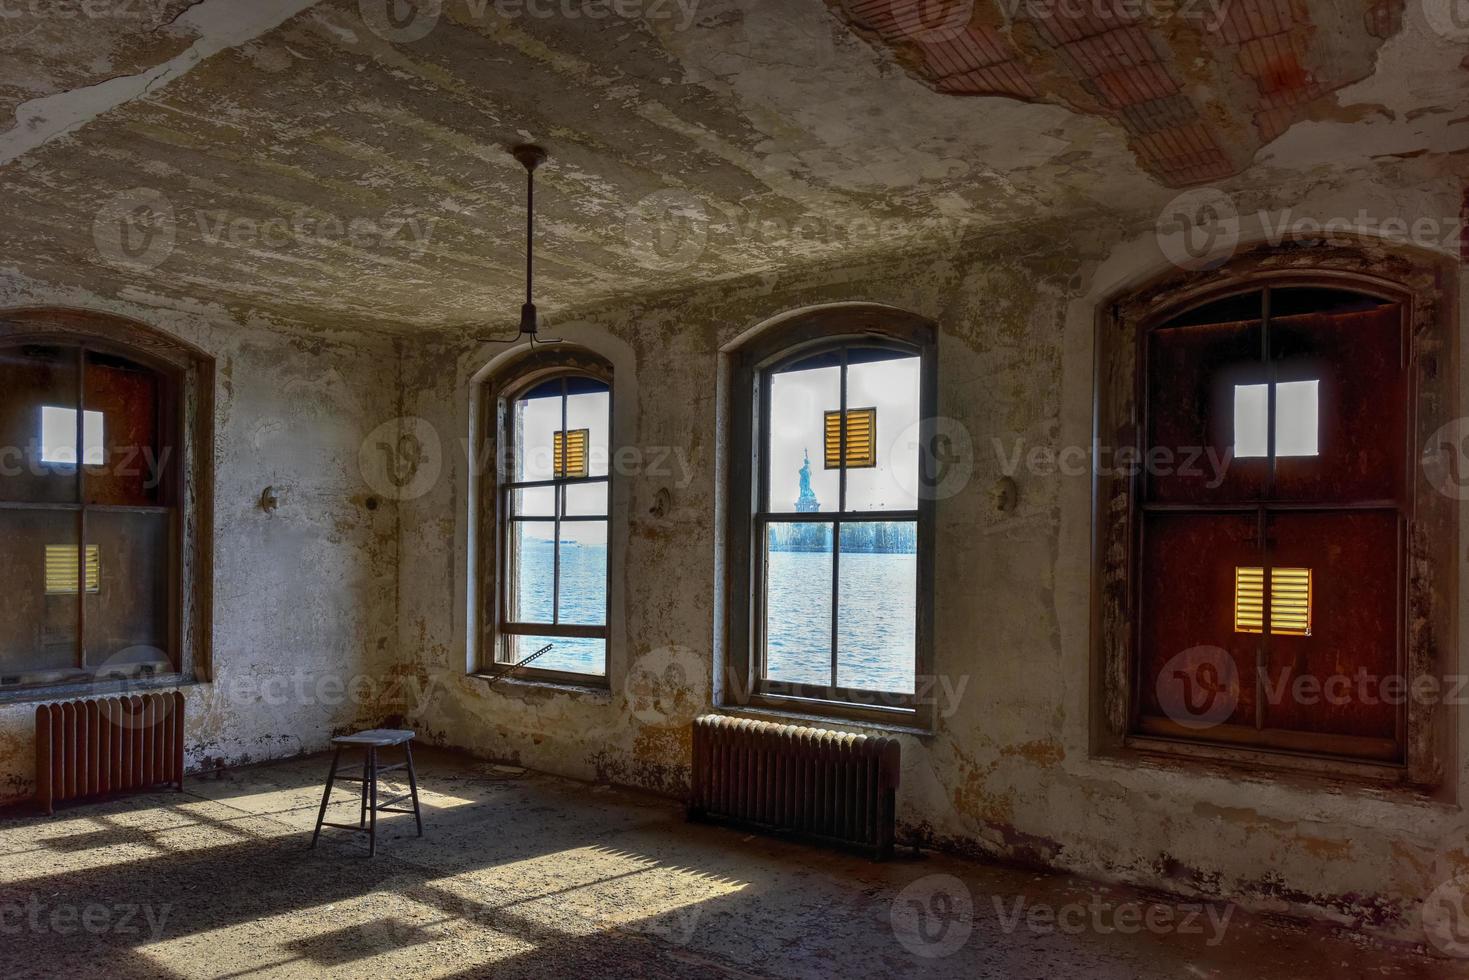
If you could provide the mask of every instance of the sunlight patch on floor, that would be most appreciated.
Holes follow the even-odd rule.
[[[464,906],[479,909],[482,915],[510,917],[541,925],[569,935],[587,935],[614,929],[651,934],[681,945],[690,941],[697,926],[700,907],[707,902],[745,889],[745,882],[710,875],[696,869],[666,864],[636,853],[597,846],[574,848],[439,879],[435,885]]]
[[[535,944],[495,929],[487,922],[463,918],[406,896],[397,886],[413,887],[406,881],[396,884],[392,882],[365,895],[309,908],[305,908],[141,946],[139,951],[160,966],[160,973],[171,970],[180,975],[198,975],[199,948],[212,946],[233,951],[230,968],[205,975],[213,980],[248,976],[254,978],[323,976],[444,977],[536,950]],[[242,951],[250,951],[250,961],[241,962]]]

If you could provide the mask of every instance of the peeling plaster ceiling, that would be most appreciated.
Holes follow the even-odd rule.
[[[911,73],[936,91],[956,95],[999,95],[1058,104],[1111,120],[1124,130],[1139,165],[1168,186],[1187,186],[1230,177],[1246,169],[1259,148],[1314,112],[1330,113],[1327,94],[1370,75],[1383,40],[1400,29],[1403,0],[1168,0],[1164,3],[1084,0],[827,0],[863,35],[894,50]]]
[[[1296,68],[1254,70],[1240,14],[1225,22],[1230,43],[1213,49],[1177,23],[1128,23],[1117,36],[1075,23],[1004,17],[1007,0],[969,2],[964,36],[984,37],[990,62],[961,72],[980,48],[958,53],[894,35],[869,0],[831,10],[823,0],[638,0],[639,20],[620,17],[608,3],[447,0],[396,9],[393,0],[91,0],[116,16],[89,18],[80,0],[24,1],[0,22],[0,106],[17,120],[0,138],[0,267],[48,284],[158,303],[216,302],[235,312],[362,329],[513,332],[521,291],[524,177],[505,147],[527,139],[547,144],[553,159],[538,175],[538,303],[544,312],[807,264],[860,260],[895,250],[945,248],[1063,222],[1142,226],[1184,185],[1209,179],[1228,193],[1275,192],[1292,183],[1430,179],[1465,170],[1464,41],[1440,34],[1415,1],[1407,9],[1334,0],[1277,0],[1281,42]],[[1183,145],[1187,130],[1213,149]]]

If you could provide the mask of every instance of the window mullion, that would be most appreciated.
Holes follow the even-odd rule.
[[[1276,455],[1277,447],[1277,371],[1271,348],[1271,288],[1267,286],[1262,289],[1261,306],[1261,351],[1266,383],[1267,405],[1266,432],[1268,465],[1265,497],[1270,500],[1274,496],[1277,467]]]
[[[839,516],[831,525],[833,533],[832,546],[832,575],[830,661],[830,687],[834,691],[838,685],[838,643],[840,615],[840,579],[841,533],[842,523]]]
[[[553,608],[552,623],[560,624],[559,604],[561,571],[560,546],[561,517],[564,509],[565,483],[558,483],[554,493],[553,590]],[[569,457],[568,434],[568,415],[569,381],[564,376],[561,380],[562,393],[561,400],[561,415],[562,451],[560,460],[556,459],[553,446],[553,476],[557,476],[557,470],[560,469],[559,477],[564,479],[566,471],[566,461]]]
[[[75,656],[78,670],[85,670],[86,658],[86,559],[87,519],[83,463],[84,459],[85,379],[86,360],[84,347],[77,346],[75,437],[75,489],[78,506],[77,532],[77,632]]]
[[[830,686],[833,691],[838,688],[838,669],[840,622],[840,577],[842,517],[846,512],[847,498],[848,386],[849,351],[845,345],[841,348],[840,381],[838,474],[839,478],[839,505],[837,517],[832,526],[833,535],[832,548],[832,617],[830,663]]]
[[[1256,647],[1255,680],[1254,687],[1256,695],[1255,725],[1257,732],[1265,728],[1265,678],[1270,662],[1270,639],[1273,627],[1271,602],[1272,592],[1271,550],[1269,537],[1271,530],[1268,508],[1262,504],[1258,511],[1257,528],[1262,570],[1262,615],[1261,630]],[[1267,464],[1263,499],[1270,500],[1275,496],[1277,407],[1276,372],[1271,349],[1271,288],[1267,285],[1261,289],[1261,353],[1265,373],[1267,401],[1266,432]]]

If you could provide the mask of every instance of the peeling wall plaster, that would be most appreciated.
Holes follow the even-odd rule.
[[[720,349],[755,325],[794,308],[841,301],[884,302],[931,317],[940,324],[940,414],[962,420],[973,437],[977,468],[966,489],[938,506],[937,671],[969,678],[957,707],[932,738],[905,737],[899,811],[904,833],[964,851],[1061,867],[1089,875],[1330,918],[1413,939],[1416,905],[1437,883],[1469,866],[1460,809],[1406,794],[1272,776],[1091,759],[1089,671],[1090,480],[1018,472],[1019,506],[1003,516],[988,504],[988,489],[1002,471],[996,445],[1090,445],[1093,332],[1098,302],[1167,268],[1152,234],[1119,241],[1116,232],[1068,228],[1065,238],[1006,242],[1003,253],[929,256],[790,279],[776,276],[586,314],[578,322],[578,340],[595,349],[631,346],[639,377],[617,391],[641,447],[672,447],[693,462],[690,482],[650,476],[624,480],[628,543],[612,560],[624,597],[612,611],[611,692],[573,692],[510,680],[489,689],[469,676],[466,527],[469,501],[464,459],[446,459],[445,476],[428,494],[402,504],[400,644],[426,695],[409,714],[431,740],[556,773],[678,793],[687,777],[690,719],[711,707],[717,645],[717,537]],[[405,410],[445,432],[466,432],[472,379],[498,350],[467,343],[424,347],[405,360]],[[1320,219],[1344,212],[1435,214],[1458,196],[1456,182],[1412,190],[1323,188],[1294,212]],[[663,518],[649,513],[661,488],[670,487],[674,506]],[[1264,237],[1260,222],[1247,214],[1241,224],[1245,241]],[[1469,784],[1463,770],[1451,778],[1450,796]]]
[[[80,307],[132,316],[197,345],[216,358],[216,414],[213,684],[186,687],[187,767],[191,772],[321,750],[334,732],[372,725],[400,710],[394,605],[397,580],[396,510],[390,499],[371,509],[358,465],[358,451],[376,421],[395,414],[397,366],[394,348],[265,322],[237,322],[206,308],[182,311],[105,300],[80,291],[62,290],[0,274],[0,309],[37,305]],[[30,795],[34,786],[34,703],[0,704],[0,802]],[[258,507],[260,492],[269,484],[281,493],[281,505],[268,515]]]
[[[215,654],[216,684],[187,689],[191,770],[320,750],[334,731],[377,724],[405,712],[428,740],[578,778],[612,781],[675,795],[686,782],[691,718],[713,705],[719,543],[720,350],[763,322],[797,308],[843,301],[883,302],[928,316],[940,323],[940,413],[963,421],[973,438],[977,466],[968,487],[939,506],[937,669],[968,680],[961,699],[933,738],[904,737],[902,831],[957,850],[1047,864],[1099,877],[1330,917],[1405,937],[1414,931],[1413,907],[1438,882],[1469,867],[1460,809],[1400,794],[1258,775],[1121,764],[1089,757],[1089,480],[1018,473],[1019,506],[1003,516],[989,507],[987,490],[1002,469],[995,445],[1088,445],[1091,434],[1092,331],[1098,302],[1167,268],[1152,235],[1074,224],[968,250],[746,279],[558,317],[558,332],[605,354],[617,365],[618,443],[681,454],[691,465],[620,480],[614,497],[615,569],[610,692],[572,691],[507,681],[492,691],[468,674],[471,383],[504,349],[440,338],[396,346],[323,327],[234,318],[207,304],[133,295],[124,301],[34,281],[12,270],[0,276],[0,307],[46,304],[109,310],[145,320],[201,346],[218,358]],[[1322,186],[1297,215],[1454,213],[1463,187],[1448,179],[1416,188]],[[360,452],[392,437],[403,416],[425,420],[437,442],[425,480],[371,485]],[[31,791],[33,705],[0,706],[0,799]],[[1450,796],[1469,788],[1469,734],[1462,730]],[[267,517],[254,504],[267,483],[285,490],[281,509]],[[1264,234],[1259,220],[1244,216],[1245,239]],[[661,489],[672,493],[666,512],[651,512]]]

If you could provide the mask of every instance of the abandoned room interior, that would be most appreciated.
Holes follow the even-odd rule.
[[[0,0],[0,862],[0,972],[6,977],[1469,977],[1469,590],[1462,528],[1469,487],[1465,357],[1469,195],[1469,1],[1442,0]]]

